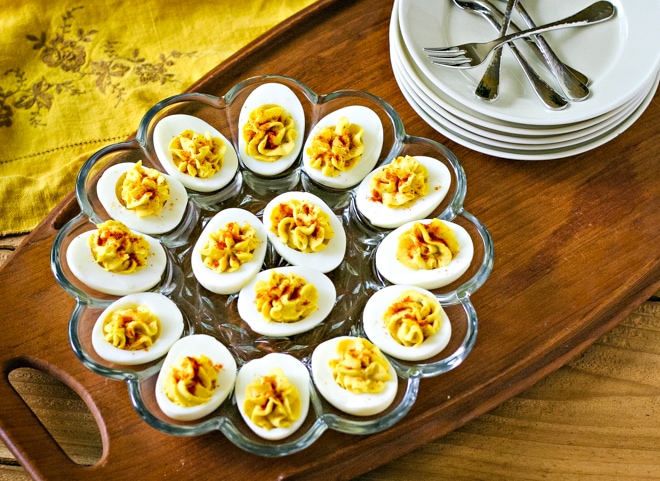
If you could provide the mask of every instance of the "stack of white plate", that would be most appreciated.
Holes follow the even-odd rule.
[[[450,0],[395,0],[390,27],[390,55],[395,78],[403,94],[414,110],[433,128],[453,141],[480,152],[509,159],[538,160],[561,158],[585,152],[609,141],[631,126],[649,105],[657,89],[660,71],[660,0],[611,0],[618,10],[615,17],[602,23],[547,32],[544,36],[562,61],[589,77],[590,97],[580,102],[571,102],[564,110],[550,110],[541,104],[509,49],[503,49],[499,99],[490,102],[477,98],[474,93],[488,62],[471,69],[456,69],[433,65],[423,51],[424,47],[450,46],[468,42],[484,42],[499,36],[482,17],[459,8]],[[594,0],[524,2],[525,7],[538,25],[564,18],[591,4]],[[547,82],[561,92],[547,68],[522,45],[527,60]],[[512,18],[520,28],[524,28],[524,22],[514,14]]]

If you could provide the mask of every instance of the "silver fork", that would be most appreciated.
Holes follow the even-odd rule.
[[[529,64],[514,43],[509,43],[510,50],[518,62],[523,72],[532,86],[533,90],[541,102],[548,108],[552,110],[560,110],[567,107],[568,101],[539,76],[539,75]],[[485,9],[475,9],[474,1],[457,0],[453,0],[456,5],[460,8],[469,10],[479,14],[485,18],[491,25],[495,29],[499,32],[501,28],[500,24],[490,12]]]
[[[452,68],[472,68],[484,62],[493,49],[508,42],[522,38],[561,28],[583,26],[601,22],[611,18],[616,12],[616,8],[608,1],[599,1],[571,16],[539,27],[511,34],[489,42],[481,43],[468,43],[456,46],[423,48],[428,52],[433,52],[427,55],[432,59],[432,63]]]

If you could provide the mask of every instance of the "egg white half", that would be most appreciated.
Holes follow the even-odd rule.
[[[384,135],[382,122],[376,113],[368,107],[355,105],[341,108],[330,113],[321,119],[312,130],[307,139],[303,149],[303,167],[309,177],[320,184],[337,189],[349,188],[358,184],[376,165],[382,150]],[[351,124],[356,124],[365,129],[362,138],[365,149],[360,161],[351,169],[345,172],[339,172],[337,176],[332,177],[323,175],[322,171],[311,167],[311,158],[307,152],[315,136],[323,129],[329,127],[335,127],[340,117],[346,117]]]
[[[326,273],[336,268],[343,260],[346,249],[346,234],[339,219],[325,202],[316,195],[306,192],[296,192],[283,193],[272,199],[266,206],[263,213],[263,223],[270,241],[278,253],[288,262],[293,265],[306,266]],[[334,236],[329,242],[325,249],[318,252],[306,253],[295,250],[284,244],[272,230],[272,223],[270,218],[272,211],[277,205],[291,200],[307,200],[318,206],[328,215],[330,225],[334,232]]]
[[[382,203],[371,200],[370,183],[372,178],[379,172],[385,168],[385,166],[376,169],[367,175],[361,183],[356,192],[355,199],[359,211],[375,226],[386,228],[396,228],[408,222],[425,218],[433,212],[446,196],[450,188],[452,179],[449,169],[441,162],[430,157],[422,156],[415,156],[419,163],[426,167],[428,174],[429,192],[424,196],[416,200],[412,205],[401,208],[390,208]]]
[[[309,390],[310,378],[307,368],[297,359],[287,354],[281,353],[271,353],[261,358],[250,361],[239,369],[236,381],[235,395],[236,403],[243,419],[251,430],[260,437],[269,440],[280,440],[293,434],[304,422],[308,415],[310,396]],[[289,382],[297,388],[301,402],[301,412],[299,418],[287,428],[275,428],[268,430],[255,425],[243,409],[248,385],[257,379],[268,374],[271,370],[278,367],[282,369]]]
[[[297,159],[303,144],[305,129],[305,114],[302,104],[294,92],[285,85],[277,83],[266,83],[258,87],[249,94],[242,107],[239,116],[239,127],[238,138],[239,150],[242,161],[249,170],[263,176],[272,176],[282,173],[292,165]],[[253,110],[267,104],[272,104],[280,106],[292,116],[297,135],[294,141],[294,149],[288,154],[273,162],[266,162],[255,159],[247,153],[247,143],[243,137],[243,128]]]
[[[99,356],[110,362],[123,365],[136,365],[150,362],[166,355],[171,346],[180,338],[184,327],[183,317],[177,305],[172,300],[159,293],[145,292],[125,296],[114,302],[101,313],[92,330],[92,345]],[[114,311],[135,308],[141,305],[148,306],[159,320],[160,324],[160,331],[156,340],[149,348],[138,350],[129,350],[117,348],[104,339],[103,327],[106,320]]]
[[[193,273],[200,284],[214,293],[227,295],[236,293],[259,272],[263,264],[267,249],[267,234],[262,222],[253,214],[246,210],[238,208],[228,208],[219,212],[207,223],[195,244],[192,251],[191,262]],[[209,235],[216,230],[225,227],[229,222],[237,221],[241,227],[247,221],[255,230],[255,235],[259,243],[254,252],[251,260],[241,265],[239,269],[233,272],[223,273],[218,273],[203,264],[201,252],[207,242]]]
[[[425,340],[418,346],[404,346],[400,344],[391,336],[383,319],[385,313],[394,299],[398,298],[404,291],[415,290],[424,293],[434,298],[433,294],[424,289],[408,285],[391,285],[380,290],[371,296],[364,308],[362,318],[364,331],[371,342],[378,346],[382,351],[398,359],[409,361],[419,361],[431,358],[441,352],[447,345],[451,337],[452,330],[450,320],[440,305],[441,319],[441,327],[437,332]]]
[[[460,225],[447,221],[442,221],[453,230],[460,247],[458,255],[446,266],[429,270],[409,268],[397,260],[396,253],[400,234],[412,228],[415,222],[426,224],[430,223],[432,219],[425,219],[406,223],[389,233],[381,242],[377,249],[375,259],[377,271],[392,284],[406,284],[428,289],[435,289],[448,285],[460,278],[469,269],[474,253],[474,245],[469,233]]]
[[[248,324],[253,331],[262,335],[275,337],[284,336],[290,336],[308,331],[320,324],[332,311],[336,298],[336,290],[332,281],[324,274],[316,270],[300,266],[286,266],[288,267],[277,268],[261,271],[240,290],[237,306],[240,317]],[[314,284],[318,293],[317,310],[302,320],[295,322],[275,322],[267,320],[257,309],[255,286],[261,280],[267,281],[270,277],[272,270],[285,274],[291,273],[301,276],[310,284]]]
[[[388,370],[392,379],[386,383],[384,391],[377,393],[354,393],[341,387],[334,379],[332,370],[329,365],[330,360],[337,358],[337,344],[342,340],[351,336],[341,336],[326,340],[317,346],[312,355],[312,377],[315,385],[323,397],[336,408],[348,414],[359,416],[370,416],[380,413],[389,407],[396,397],[398,386],[397,374],[392,365],[388,361]]]
[[[155,392],[157,403],[164,414],[173,419],[184,421],[189,421],[201,418],[215,411],[229,395],[234,387],[237,367],[234,358],[226,347],[219,341],[213,337],[205,334],[194,334],[180,339],[171,347],[164,361],[157,379]],[[180,357],[191,356],[197,356],[206,355],[215,364],[221,364],[223,368],[218,372],[217,386],[209,401],[201,405],[186,407],[176,404],[169,399],[165,393],[165,381],[172,366]]]
[[[230,140],[215,128],[200,118],[184,114],[175,114],[163,118],[156,124],[153,134],[154,149],[163,167],[169,175],[180,181],[186,187],[197,192],[210,192],[219,190],[228,184],[234,177],[238,169],[238,159],[237,154]],[[222,167],[216,174],[208,178],[194,177],[179,171],[174,162],[169,147],[171,141],[185,130],[190,130],[202,135],[208,131],[212,137],[220,138],[226,147]]]
[[[168,182],[170,190],[170,197],[158,215],[151,215],[143,217],[139,217],[132,211],[126,208],[117,197],[116,189],[118,181],[124,173],[136,164],[129,163],[120,163],[110,167],[103,173],[97,184],[97,194],[101,203],[110,217],[123,223],[129,228],[145,234],[162,234],[173,230],[181,222],[188,203],[188,196],[184,185],[178,180],[167,174],[163,174]]]
[[[149,244],[149,253],[146,266],[135,272],[128,274],[113,273],[105,270],[95,261],[88,243],[90,237],[96,230],[90,230],[79,235],[72,240],[66,251],[66,257],[67,263],[75,277],[92,289],[111,295],[122,296],[139,292],[147,291],[159,283],[167,265],[167,259],[165,251],[158,240],[145,234],[142,235]]]

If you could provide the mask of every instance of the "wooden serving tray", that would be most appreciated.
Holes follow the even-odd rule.
[[[449,373],[422,381],[418,399],[409,414],[391,429],[365,437],[327,431],[315,444],[300,453],[280,458],[262,458],[240,450],[218,433],[188,438],[165,435],[144,423],[131,406],[125,383],[100,377],[83,367],[68,345],[68,321],[75,302],[54,280],[49,264],[51,245],[59,227],[78,212],[75,196],[68,196],[30,236],[0,272],[2,327],[0,358],[4,375],[0,382],[0,436],[35,479],[94,480],[179,477],[186,479],[351,479],[454,429],[503,402],[569,360],[618,323],[660,287],[660,182],[657,175],[660,162],[660,103],[658,96],[631,129],[598,149],[566,159],[541,162],[508,161],[474,152],[442,137],[421,120],[406,103],[393,79],[388,52],[388,29],[392,2],[322,0],[267,34],[209,73],[191,89],[220,96],[238,82],[253,75],[280,74],[298,79],[320,94],[346,88],[366,91],[385,99],[401,114],[407,133],[437,140],[451,149],[462,162],[468,177],[467,209],[487,226],[495,242],[495,267],[489,279],[471,298],[480,317],[477,344],[464,363]],[[104,445],[102,461],[88,468],[74,464],[60,449],[6,379],[11,370],[24,366],[35,367],[58,377],[82,395],[98,421]]]

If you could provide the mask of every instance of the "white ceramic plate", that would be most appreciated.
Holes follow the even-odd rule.
[[[454,6],[451,0],[398,0],[397,8],[403,41],[416,65],[433,84],[457,103],[494,119],[527,125],[550,126],[580,122],[605,114],[630,101],[654,78],[660,64],[660,30],[657,26],[660,19],[660,2],[644,0],[611,0],[617,9],[617,14],[613,19],[591,26],[558,30],[544,34],[553,48],[566,63],[580,70],[590,77],[591,97],[584,101],[571,103],[565,110],[550,112],[539,103],[510,52],[504,49],[500,98],[495,102],[484,102],[474,97],[474,90],[484,72],[485,64],[472,69],[460,70],[431,65],[422,49],[426,46],[446,46],[475,41],[489,41],[497,36],[482,18]],[[593,0],[573,0],[558,2],[526,2],[525,6],[538,25],[568,16],[590,5]],[[521,20],[514,18],[517,23],[524,24]]]
[[[606,115],[600,117],[600,121],[574,124],[574,130],[555,134],[527,136],[509,131],[505,133],[472,123],[451,113],[435,102],[417,82],[415,77],[409,74],[409,64],[401,53],[392,48],[391,53],[391,61],[397,64],[400,78],[405,83],[410,94],[414,96],[418,104],[423,105],[428,114],[454,126],[457,130],[465,132],[465,136],[474,140],[490,143],[501,148],[514,148],[534,150],[553,148],[563,148],[598,136],[604,131],[621,122],[639,106],[646,96],[653,83],[646,86],[643,92],[639,93],[630,101]],[[392,31],[392,35],[396,35],[396,31]],[[391,39],[393,44],[396,39]]]
[[[626,120],[641,104],[645,97],[640,98],[638,102],[629,106],[615,121],[607,122],[594,130],[566,141],[529,144],[530,143],[519,143],[515,137],[503,140],[487,135],[482,135],[474,131],[466,129],[444,117],[438,115],[434,108],[418,95],[413,86],[408,83],[403,72],[397,66],[398,74],[398,82],[406,88],[407,94],[412,101],[430,117],[434,118],[437,124],[441,124],[450,129],[465,139],[507,152],[526,151],[532,155],[537,152],[557,151],[570,149],[577,145],[582,145],[602,135]]]
[[[519,160],[546,160],[562,158],[582,153],[600,146],[613,139],[632,125],[646,109],[653,98],[660,79],[660,75],[656,76],[654,83],[640,105],[627,117],[621,122],[592,139],[566,148],[541,150],[535,151],[516,149],[503,149],[465,137],[461,131],[454,126],[442,121],[442,117],[430,115],[417,100],[402,76],[397,64],[393,61],[392,65],[396,80],[404,96],[415,112],[433,128],[453,141],[479,152],[503,158]]]
[[[571,135],[582,129],[593,127],[609,119],[623,109],[627,108],[630,102],[625,103],[617,108],[598,116],[579,122],[549,126],[543,126],[520,124],[505,121],[486,116],[458,103],[453,99],[445,95],[440,89],[424,76],[410,56],[409,52],[403,43],[400,32],[391,31],[390,39],[391,47],[397,55],[402,64],[403,70],[411,79],[411,84],[428,98],[430,103],[442,113],[447,113],[448,118],[459,119],[464,123],[508,136],[514,135],[519,138],[528,137],[533,140],[538,137],[544,142],[550,136]],[[399,29],[398,18],[398,10],[394,9],[392,19]],[[649,87],[648,86],[636,95],[645,96]]]

